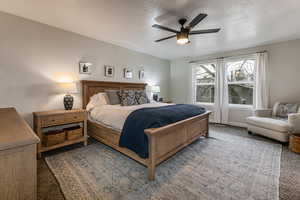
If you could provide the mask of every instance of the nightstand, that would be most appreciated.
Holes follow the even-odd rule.
[[[38,144],[37,149],[38,156],[41,157],[41,153],[44,152],[65,146],[77,143],[83,142],[86,147],[87,143],[87,114],[86,110],[80,109],[75,109],[73,110],[58,110],[39,112],[34,112],[33,114],[34,130],[38,137],[40,138],[41,142]],[[51,127],[66,125],[73,124],[75,124],[82,123],[83,127],[83,136],[79,138],[72,140],[66,140],[63,142],[55,145],[49,146],[44,146],[43,143],[43,137],[44,133],[43,129]]]

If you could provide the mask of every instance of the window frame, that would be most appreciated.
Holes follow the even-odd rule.
[[[252,109],[254,105],[256,96],[255,97],[256,85],[256,73],[257,59],[255,55],[256,54],[251,54],[247,55],[231,57],[226,58],[222,61],[226,71],[227,73],[227,68],[226,63],[229,62],[236,62],[242,60],[248,59],[249,60],[253,60],[255,61],[254,66],[254,70],[253,74],[254,78],[253,81],[242,81],[228,82],[227,80],[227,88],[229,88],[229,85],[246,84],[253,84],[253,103],[252,105],[246,104],[232,104],[228,102],[229,107],[232,108],[248,109]],[[226,78],[228,77],[223,77]],[[228,95],[229,97],[229,92]],[[229,102],[229,99],[228,100]]]
[[[215,104],[215,100],[214,98],[214,102],[198,102],[196,97],[197,93],[197,86],[207,85],[211,85],[215,87],[216,90],[216,81],[215,79],[213,83],[197,83],[196,74],[196,70],[201,66],[199,65],[215,64],[216,67],[215,72],[215,78],[217,74],[217,60],[206,60],[208,61],[199,62],[195,63],[193,67],[192,73],[192,77],[193,81],[192,80],[193,88],[193,98],[192,96],[193,102],[194,104],[201,105],[213,106]],[[215,98],[215,93],[214,96]]]

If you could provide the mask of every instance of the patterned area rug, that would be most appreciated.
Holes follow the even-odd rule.
[[[158,166],[156,174],[156,179],[153,183],[147,180],[146,168],[127,157],[100,143],[95,143],[83,148],[76,149],[47,157],[46,161],[52,171],[57,179],[67,200],[76,199],[102,199],[106,200],[125,199],[132,200],[151,199],[155,200],[159,199],[168,200],[180,199],[223,200],[231,199],[242,200],[274,200],[278,199],[279,187],[281,145],[260,139],[242,137],[232,134],[219,134],[222,128],[215,127],[211,129],[211,138],[207,139],[200,139],[183,150],[167,161]]]

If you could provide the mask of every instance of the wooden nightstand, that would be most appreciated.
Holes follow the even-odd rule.
[[[85,147],[87,144],[87,114],[86,110],[80,109],[76,109],[72,110],[58,110],[39,112],[35,112],[33,113],[34,121],[33,119],[34,125],[34,130],[36,134],[37,134],[41,141],[38,145],[37,147],[37,151],[39,158],[41,155],[41,153],[61,147],[81,142],[84,142]],[[65,142],[51,146],[44,146],[42,140],[43,142],[43,129],[46,128],[63,125],[73,124],[74,123],[82,123],[83,125],[83,137],[73,140],[66,140]]]

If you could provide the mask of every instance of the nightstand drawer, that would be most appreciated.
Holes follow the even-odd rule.
[[[41,126],[44,127],[52,126],[57,125],[63,124],[65,119],[64,120],[64,115],[52,115],[50,116],[46,116],[41,118]]]
[[[85,119],[85,113],[81,112],[83,113],[69,113],[64,115],[64,122],[66,123],[70,123],[84,121]]]

